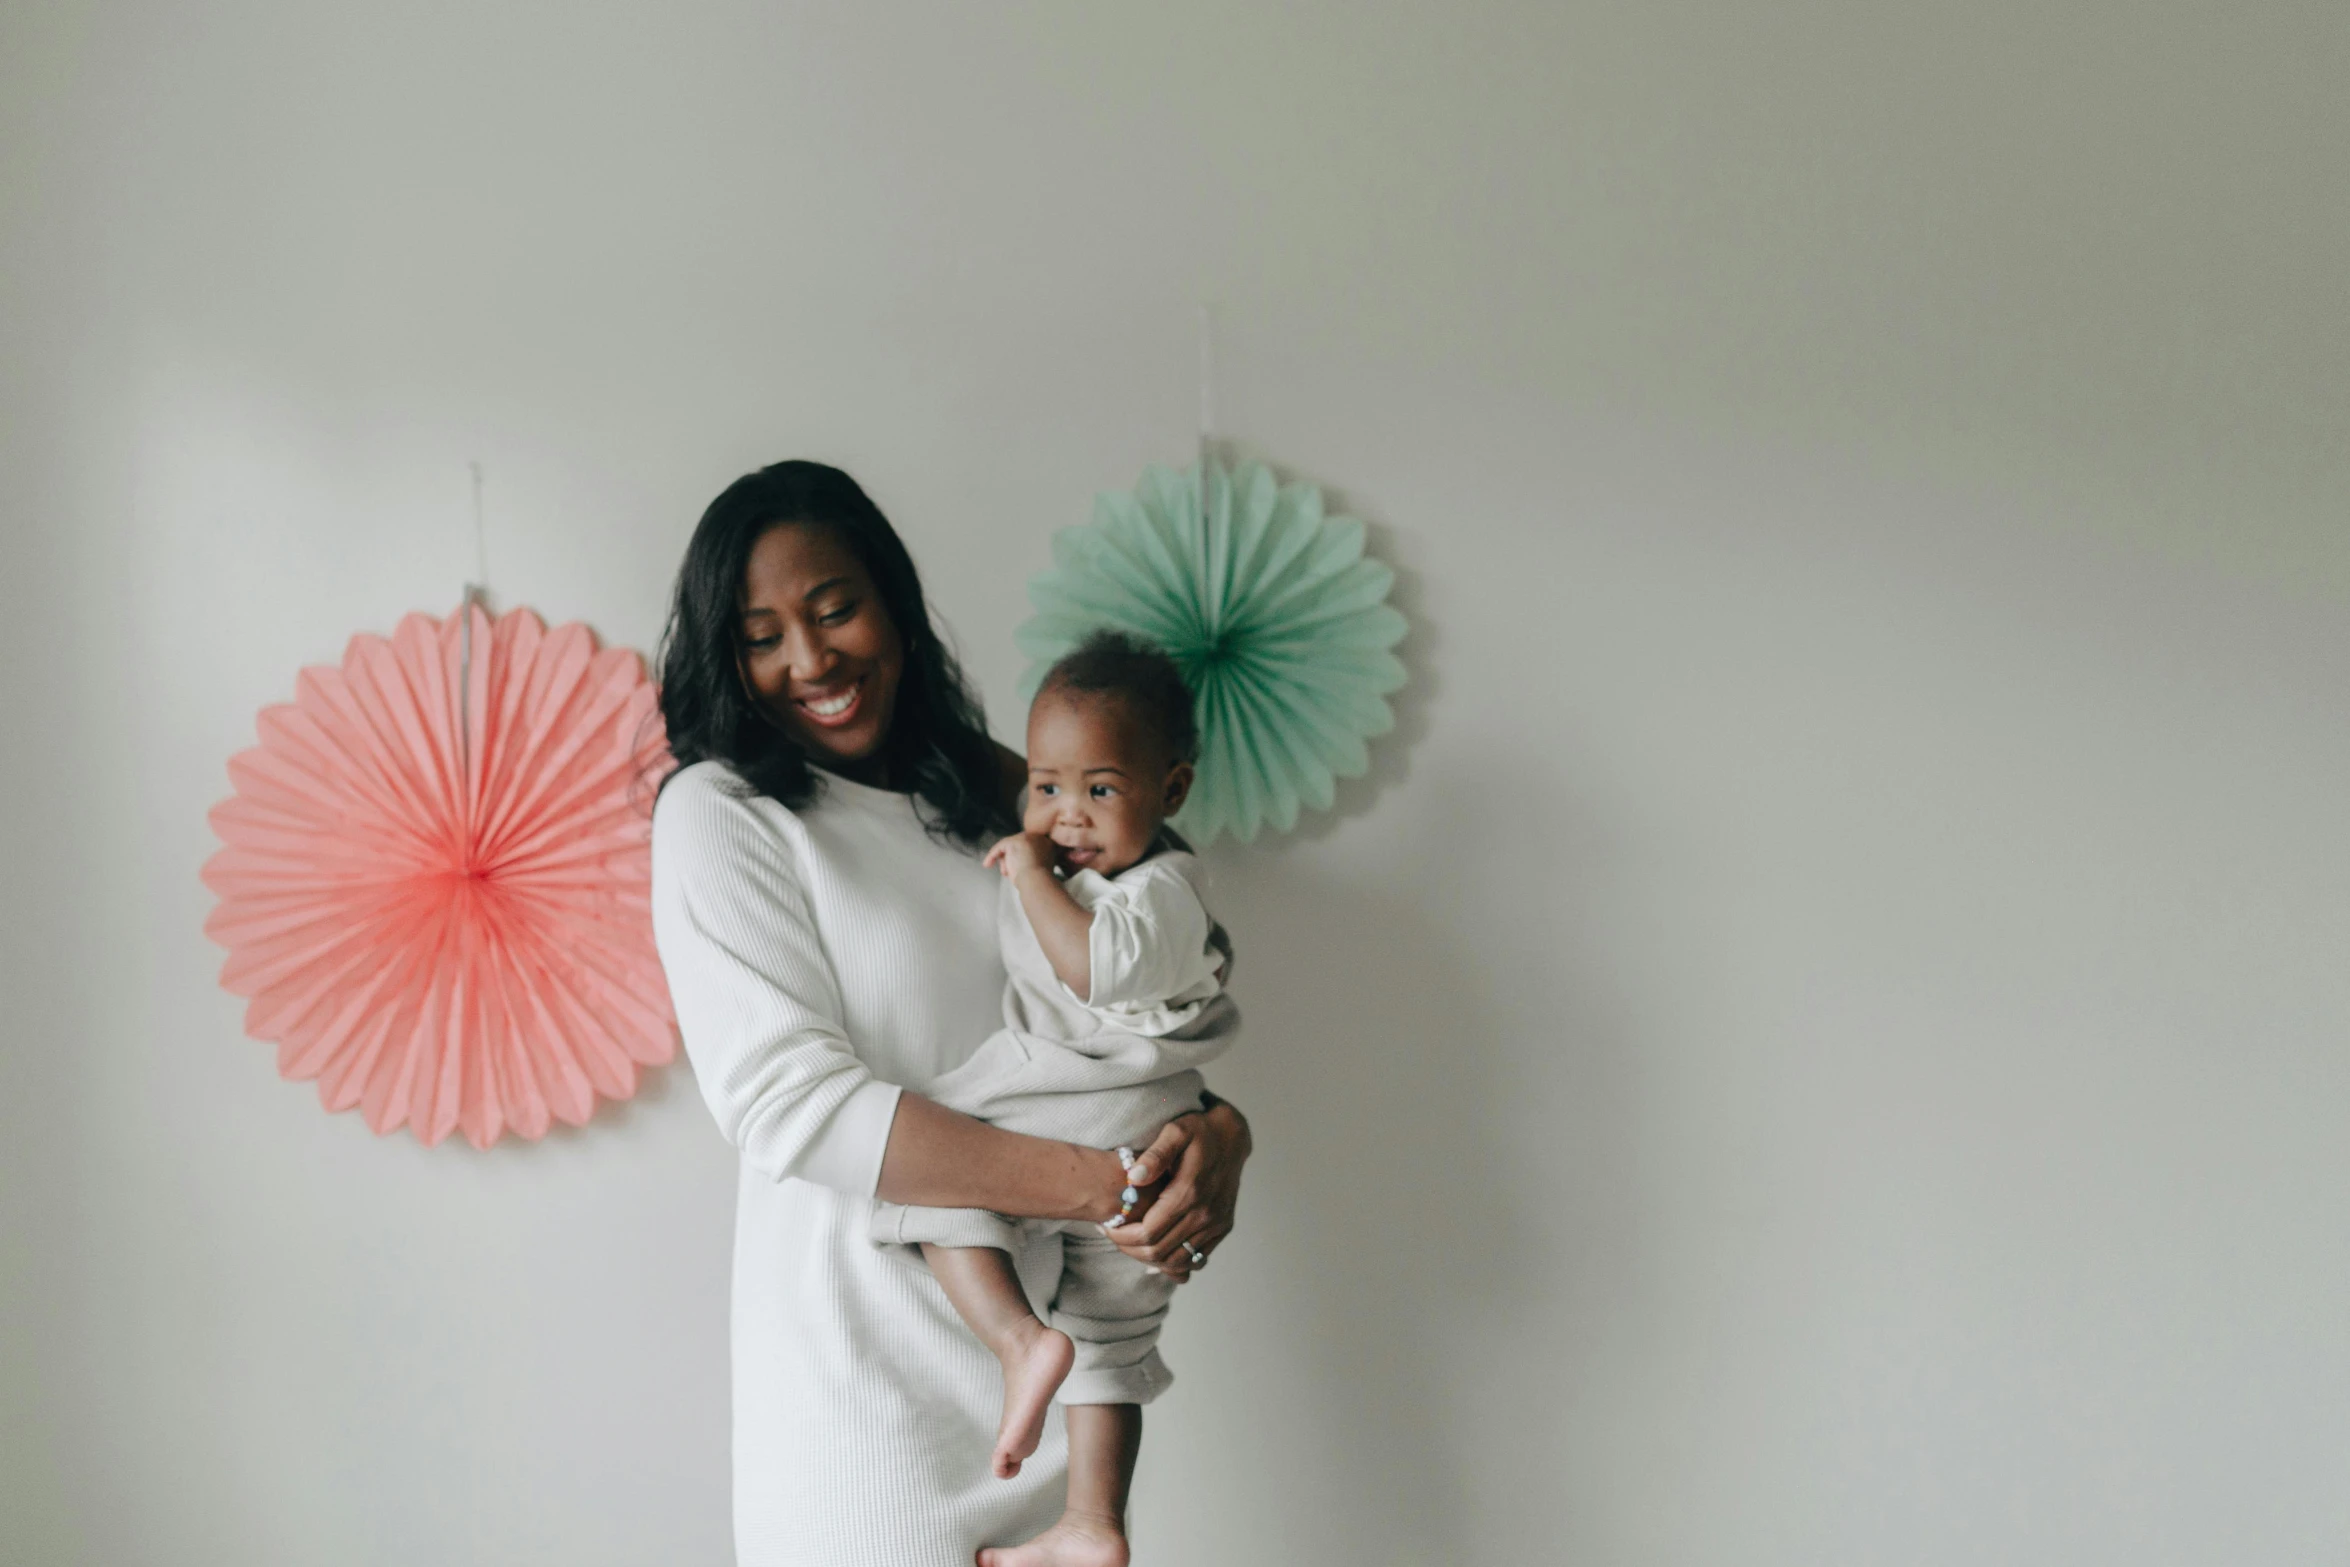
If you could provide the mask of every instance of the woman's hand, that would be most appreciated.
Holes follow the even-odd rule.
[[[1138,1215],[1107,1230],[1108,1237],[1129,1255],[1183,1282],[1233,1228],[1242,1168],[1254,1147],[1248,1124],[1237,1108],[1211,1096],[1205,1109],[1175,1118],[1137,1159],[1128,1179],[1143,1192],[1146,1205]]]

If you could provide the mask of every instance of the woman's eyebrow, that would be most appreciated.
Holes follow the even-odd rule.
[[[812,600],[822,594],[835,588],[852,585],[851,579],[843,575],[827,579],[811,587],[803,596],[803,603]]]

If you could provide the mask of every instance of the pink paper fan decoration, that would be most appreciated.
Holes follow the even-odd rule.
[[[248,999],[246,1032],[276,1045],[283,1077],[315,1080],[328,1110],[358,1107],[378,1134],[406,1124],[429,1146],[458,1129],[481,1148],[510,1130],[536,1139],[555,1121],[584,1124],[599,1097],[622,1100],[635,1092],[639,1069],[671,1060],[676,1036],[649,915],[650,796],[667,760],[653,687],[634,652],[599,647],[582,624],[550,631],[527,609],[493,618],[473,603],[443,621],[412,613],[390,637],[354,636],[340,666],[305,669],[292,702],[259,714],[260,744],[229,763],[235,792],[209,815],[223,845],[202,874],[220,900],[205,931],[229,950],[221,984]]]

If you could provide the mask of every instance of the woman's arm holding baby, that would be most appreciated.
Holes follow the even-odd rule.
[[[1247,1119],[1230,1103],[1209,1096],[1206,1108],[1171,1121],[1128,1173],[1111,1152],[1007,1132],[907,1091],[899,1095],[875,1193],[886,1201],[922,1206],[981,1207],[1021,1217],[1107,1222],[1119,1212],[1121,1190],[1130,1179],[1145,1192],[1146,1209],[1132,1220],[1108,1229],[1108,1236],[1126,1253],[1181,1280],[1194,1269],[1190,1247],[1208,1255],[1233,1228],[1243,1167],[1254,1146]]]
[[[900,1094],[881,1163],[876,1195],[885,1201],[914,1206],[985,1208],[1018,1217],[1104,1222],[1117,1216],[1126,1176],[1115,1153],[1006,1131],[907,1091]]]

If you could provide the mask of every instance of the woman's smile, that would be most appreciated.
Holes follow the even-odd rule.
[[[860,676],[843,686],[836,686],[817,693],[799,696],[794,699],[796,705],[815,722],[830,727],[844,727],[854,722],[858,703],[865,685],[865,678]]]

